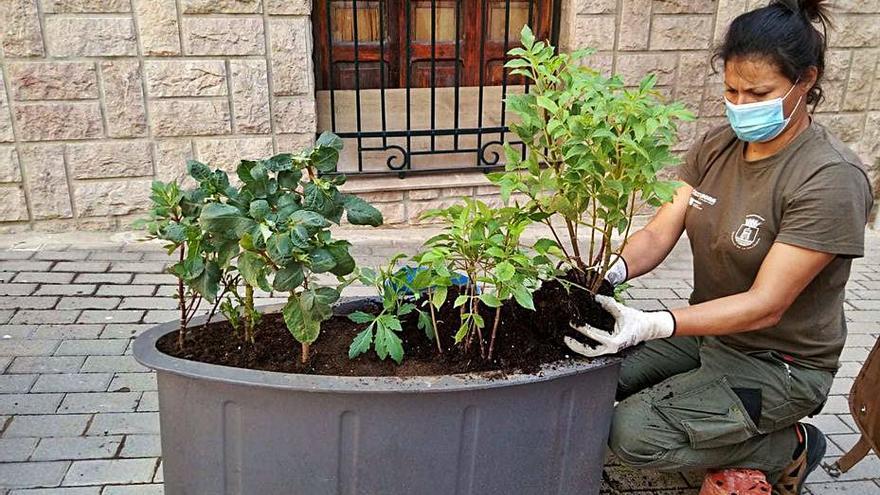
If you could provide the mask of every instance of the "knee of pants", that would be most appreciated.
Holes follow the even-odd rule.
[[[656,461],[659,455],[668,450],[662,447],[661,442],[651,436],[651,429],[644,427],[654,422],[662,421],[652,409],[650,404],[637,395],[620,402],[617,406],[613,417],[609,441],[609,446],[612,452],[624,463],[636,467]]]

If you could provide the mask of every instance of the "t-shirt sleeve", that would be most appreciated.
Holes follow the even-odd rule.
[[[705,142],[709,132],[706,132],[689,148],[685,155],[683,162],[677,169],[678,178],[682,181],[693,187],[697,187],[701,180],[705,171],[705,163],[702,163],[701,157]]]
[[[867,218],[873,202],[867,177],[861,169],[849,163],[840,163],[823,168],[785,199],[786,203],[776,241],[818,251],[849,257],[860,257],[864,255],[864,235]]]

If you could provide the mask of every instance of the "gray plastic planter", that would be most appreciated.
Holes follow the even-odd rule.
[[[588,495],[598,493],[621,358],[566,362],[546,367],[542,373],[495,378],[481,374],[405,378],[383,377],[342,377],[290,374],[240,369],[178,359],[157,351],[155,344],[160,337],[177,329],[175,321],[148,330],[134,341],[134,354],[139,362],[158,371],[158,382],[165,490],[166,495],[466,495]]]

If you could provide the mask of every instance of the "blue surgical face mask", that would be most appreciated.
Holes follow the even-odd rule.
[[[730,102],[725,98],[726,114],[735,133],[742,140],[748,142],[765,142],[773,139],[783,132],[790,122],[791,114],[788,118],[784,117],[783,101],[790,95],[797,83],[796,82],[785,96],[765,101],[737,105]],[[800,103],[801,96],[792,111],[792,116]]]

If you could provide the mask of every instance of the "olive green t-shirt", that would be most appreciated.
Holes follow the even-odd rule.
[[[846,336],[844,309],[844,288],[850,273],[851,259],[864,255],[864,230],[873,201],[868,178],[857,156],[816,121],[774,156],[751,162],[744,159],[745,145],[727,125],[708,131],[691,149],[679,170],[680,179],[694,187],[684,221],[693,253],[694,287],[689,303],[695,304],[746,291],[752,286],[762,262],[774,241],[837,255],[800,294],[775,326],[759,330],[722,336],[721,341],[744,352],[774,350],[792,362],[810,367],[835,371]]]

